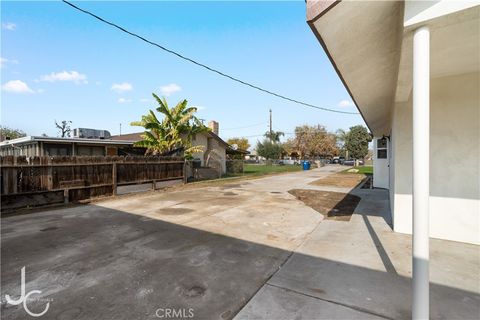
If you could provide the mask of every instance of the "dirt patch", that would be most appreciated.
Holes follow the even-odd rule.
[[[223,195],[226,196],[234,196],[239,195],[237,193],[231,192],[224,192]]]
[[[310,183],[311,185],[322,186],[329,186],[338,187],[353,188],[361,184],[363,180],[367,178],[367,175],[362,174],[350,173],[335,173],[337,174],[330,175],[324,178],[314,181]]]
[[[292,189],[294,190],[287,191],[313,209],[324,215],[327,220],[349,221],[354,211],[361,199],[360,197],[345,193],[300,189]]]

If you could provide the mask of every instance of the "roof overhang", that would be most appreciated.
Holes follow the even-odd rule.
[[[428,25],[431,30],[431,78],[468,72],[478,72],[479,68],[478,58],[479,46],[479,1],[343,1],[322,0],[318,1],[307,1],[307,21],[326,53],[369,128],[375,136],[390,135],[393,109],[396,102],[407,101],[411,94],[412,80],[412,30],[421,25]]]
[[[397,79],[402,33],[403,3],[386,1],[377,2],[351,1],[339,2],[326,1],[329,5],[324,7],[319,4],[325,1],[314,1],[315,5],[307,6],[307,11],[318,10],[317,15],[312,18],[314,12],[306,15],[312,19],[307,22],[324,49],[350,95],[368,126],[374,135],[389,134],[391,106],[394,100],[396,81]]]
[[[27,136],[25,137],[19,138],[0,142],[1,147],[13,145],[26,144],[34,142],[60,143],[66,143],[64,144],[73,143],[83,144],[100,145],[122,145],[126,146],[131,145],[135,142],[131,141],[113,140],[105,139],[96,139],[74,138],[63,138],[53,137],[31,136]]]

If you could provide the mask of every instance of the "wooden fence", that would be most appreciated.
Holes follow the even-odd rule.
[[[100,196],[116,195],[118,186],[151,183],[154,190],[157,182],[180,179],[184,180],[184,158],[146,157],[122,157],[116,156],[108,157],[25,157],[5,156],[0,158],[1,172],[0,180],[1,192],[1,207],[3,211],[25,207],[56,203],[65,203]]]

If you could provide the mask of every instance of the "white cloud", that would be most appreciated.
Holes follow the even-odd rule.
[[[7,92],[18,93],[34,93],[34,90],[33,90],[24,82],[20,80],[11,80],[2,85],[2,90]]]
[[[40,81],[53,82],[62,81],[60,82],[65,82],[69,81],[73,82],[77,84],[82,84],[80,83],[86,84],[88,83],[87,78],[87,76],[76,71],[61,71],[63,72],[52,73],[48,75],[43,75],[40,79]]]
[[[340,107],[349,107],[354,106],[354,103],[350,100],[341,100],[338,105]]]
[[[16,28],[16,24],[11,22],[5,22],[7,23],[2,23],[2,28],[5,29],[12,31],[14,31]]]
[[[161,94],[168,97],[169,96],[174,93],[177,92],[181,91],[181,87],[178,85],[174,83],[173,83],[163,86],[160,87]]]
[[[114,84],[112,85],[111,90],[115,91],[119,93],[133,90],[133,88],[132,84],[125,82],[124,83]]]
[[[147,102],[153,102],[153,100],[151,99],[146,98],[142,98],[140,99],[139,100],[139,101],[144,103]]]
[[[121,98],[120,97],[117,101],[117,102],[122,104],[124,103],[128,103],[132,101],[131,99]]]
[[[1,57],[0,58],[0,68],[2,68],[6,66],[6,64],[17,64],[19,63],[18,60],[13,59],[9,59]]]

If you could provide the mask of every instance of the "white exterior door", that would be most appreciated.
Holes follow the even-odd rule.
[[[389,189],[389,160],[390,156],[389,141],[387,138],[380,138],[376,137],[374,140],[373,171],[374,172],[373,181],[373,186],[377,188],[382,188]]]

